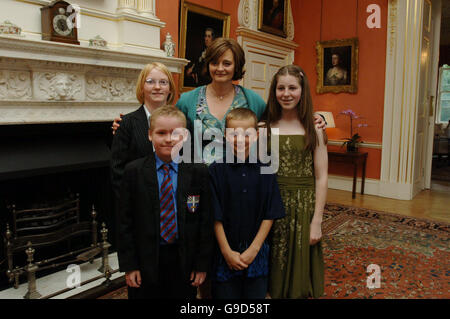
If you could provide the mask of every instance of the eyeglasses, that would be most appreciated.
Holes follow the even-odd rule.
[[[169,81],[167,80],[158,80],[148,79],[144,81],[146,82],[144,83],[146,83],[150,86],[155,86],[158,82],[161,87],[165,87],[169,85]]]

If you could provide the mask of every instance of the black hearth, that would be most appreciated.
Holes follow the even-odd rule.
[[[25,125],[0,125],[0,230],[3,238],[6,228],[6,223],[10,223],[11,214],[9,207],[14,204],[18,210],[36,207],[61,200],[79,193],[80,203],[80,220],[90,220],[93,204],[97,212],[97,220],[101,226],[104,221],[109,231],[108,240],[112,245],[112,251],[115,247],[114,214],[113,195],[110,182],[109,168],[110,148],[112,137],[110,127],[112,122],[94,122],[90,123],[68,123]],[[4,244],[2,240],[0,252],[0,290],[9,286],[5,273],[6,266]],[[51,249],[39,251],[43,258],[47,252],[51,256]],[[25,253],[22,257],[25,263],[26,259]]]

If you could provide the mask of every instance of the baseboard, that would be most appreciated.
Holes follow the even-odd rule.
[[[380,181],[379,186],[380,191],[380,195],[379,196],[397,199],[402,200],[411,200],[415,194],[413,194],[413,184],[388,183]]]
[[[375,179],[365,178],[365,187],[364,194],[396,199],[403,200],[411,200],[413,197],[413,184],[388,183]],[[342,190],[352,192],[353,178],[351,177],[335,175],[328,175],[328,188]],[[361,194],[361,184],[362,180],[361,178],[357,178],[356,194]]]
[[[353,178],[351,177],[335,175],[328,175],[328,188],[342,190],[352,192],[353,182]],[[367,178],[365,180],[365,185],[364,194],[379,196],[379,180]],[[361,193],[361,184],[362,180],[361,178],[357,178],[356,193]]]

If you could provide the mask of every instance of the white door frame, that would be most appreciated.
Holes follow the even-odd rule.
[[[418,95],[420,82],[419,75],[420,69],[424,0],[389,0],[386,60],[386,70],[385,89],[382,158],[379,188],[379,195],[385,197],[408,200],[412,199],[415,195],[414,184],[414,168],[416,133],[416,123],[419,99]],[[441,0],[433,0],[432,7],[441,7]],[[436,44],[435,36],[431,47],[435,48]],[[437,68],[434,63],[433,69]],[[426,162],[430,161],[428,156]]]

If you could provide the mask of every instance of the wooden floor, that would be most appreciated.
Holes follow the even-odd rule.
[[[450,182],[444,182],[432,181],[432,189],[423,191],[417,195],[410,201],[399,200],[369,195],[356,194],[356,198],[352,199],[350,192],[332,189],[328,189],[327,202],[352,206],[395,213],[415,217],[428,219],[450,223]]]

